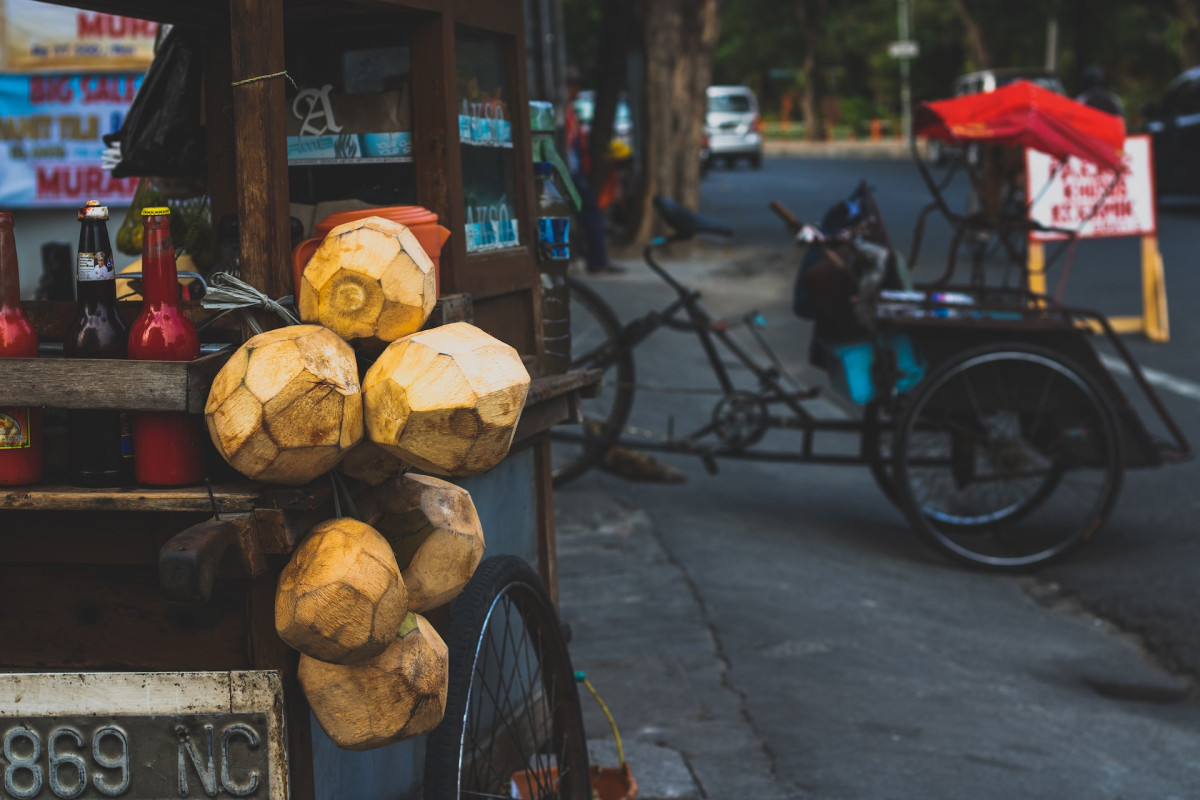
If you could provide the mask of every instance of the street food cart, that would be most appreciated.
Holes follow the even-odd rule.
[[[0,489],[1,576],[11,606],[0,617],[0,701],[6,792],[15,797],[237,796],[283,798],[416,797],[422,782],[421,739],[359,753],[341,750],[317,726],[296,681],[297,655],[275,635],[274,606],[278,573],[310,526],[333,515],[338,491],[327,478],[300,487],[225,478],[182,488],[84,489],[56,482],[51,468],[44,484]],[[488,555],[509,552],[531,563],[555,597],[555,545],[548,428],[570,417],[593,377],[584,372],[544,375],[540,308],[522,4],[514,0],[419,0],[325,3],[308,0],[234,0],[231,4],[82,0],[64,5],[176,25],[194,31],[203,43],[203,110],[211,217],[237,216],[241,278],[273,299],[293,294],[290,220],[297,208],[353,198],[371,205],[420,204],[452,232],[440,256],[439,301],[428,326],[466,319],[516,349],[533,379],[510,453],[492,472],[459,481],[471,493],[487,538]],[[58,359],[0,359],[0,405],[202,412],[209,384],[232,350],[221,349],[188,363]],[[324,109],[369,93],[403,99],[385,109],[359,109],[367,131],[352,150],[298,147]],[[25,303],[43,344],[63,338],[73,303]],[[242,328],[226,320],[205,329],[204,339],[217,344],[240,342]],[[444,608],[429,617],[440,630],[451,624]],[[188,314],[201,320],[212,313],[192,303]],[[132,320],[138,303],[125,303],[121,314]],[[47,437],[47,458],[52,466],[55,440]]]

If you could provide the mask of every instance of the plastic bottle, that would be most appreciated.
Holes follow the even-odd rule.
[[[12,213],[0,210],[0,357],[32,358],[38,356],[38,341],[35,331],[21,308],[19,274]],[[41,409],[28,407],[0,407],[0,485],[24,485],[38,482],[42,475],[42,450]]]
[[[143,309],[131,328],[128,347],[129,359],[141,360],[192,361],[200,356],[199,338],[193,323],[186,317],[180,305],[177,272],[169,225],[170,210],[165,207],[144,208],[143,269]],[[204,477],[204,441],[198,417],[182,412],[158,412],[138,411],[134,416],[135,475],[138,483],[159,486],[178,486],[201,482]]]
[[[125,359],[127,331],[119,316],[116,301],[116,273],[113,262],[113,253],[107,230],[108,208],[93,200],[78,210],[80,232],[76,263],[76,285],[77,311],[64,340],[64,354],[70,358]],[[68,414],[69,462],[72,482],[80,486],[103,487],[127,484],[133,480],[133,453],[130,421],[124,412],[108,410],[71,410]]]
[[[565,278],[570,262],[569,236],[570,226],[570,208],[554,180],[553,165],[548,162],[534,162],[537,185],[539,246],[538,252],[542,291],[543,338],[545,345],[545,369],[548,374],[565,373],[570,367],[570,319],[569,292]]]

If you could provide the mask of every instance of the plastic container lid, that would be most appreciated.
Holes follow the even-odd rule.
[[[438,217],[436,213],[420,206],[392,206],[351,210],[331,214],[315,225],[314,234],[323,235],[340,225],[375,215],[410,227],[423,224],[438,224]]]

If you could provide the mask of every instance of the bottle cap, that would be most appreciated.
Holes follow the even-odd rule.
[[[95,200],[88,200],[85,205],[78,210],[77,217],[80,220],[107,220],[109,217],[109,209],[105,206],[101,205],[99,201]]]
[[[162,207],[146,207],[142,209],[141,216],[170,216],[171,212],[169,207],[164,206]]]

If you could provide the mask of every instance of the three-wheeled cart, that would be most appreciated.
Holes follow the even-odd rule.
[[[272,298],[293,294],[290,220],[297,208],[352,198],[373,205],[420,204],[452,232],[440,260],[440,298],[430,326],[466,319],[516,348],[534,378],[509,456],[491,472],[458,481],[471,492],[488,542],[482,585],[471,584],[457,607],[429,615],[451,647],[450,732],[442,736],[435,766],[427,773],[424,737],[360,753],[338,749],[312,718],[296,679],[297,655],[275,635],[274,608],[277,574],[312,524],[332,517],[357,492],[323,479],[301,487],[281,487],[222,477],[206,485],[167,489],[81,489],[55,481],[56,438],[48,431],[46,483],[0,490],[1,575],[9,605],[0,618],[0,722],[6,797],[99,797],[416,798],[432,774],[428,798],[508,792],[513,771],[533,768],[533,783],[548,782],[553,766],[562,796],[588,798],[586,761],[574,682],[555,611],[555,536],[547,429],[571,416],[595,375],[544,375],[527,92],[524,5],[516,0],[415,0],[327,3],[305,0],[234,0],[229,4],[78,0],[78,8],[168,23],[195,31],[203,43],[203,111],[212,220],[237,216],[241,278]],[[204,329],[210,353],[192,363],[0,358],[0,405],[202,412],[209,383],[244,332],[230,318]],[[298,141],[329,101],[335,110],[352,107],[365,131],[354,146]],[[75,304],[27,303],[43,344],[62,339]],[[543,716],[508,738],[502,726],[539,708]],[[212,313],[192,304],[188,314],[202,320]],[[126,303],[121,312],[131,321],[138,304]]]
[[[576,280],[572,288],[572,364],[606,371],[603,392],[585,403],[581,422],[557,429],[556,480],[568,481],[623,447],[701,456],[713,471],[719,458],[868,466],[885,495],[901,508],[914,530],[953,559],[991,569],[1027,569],[1059,557],[1094,536],[1115,503],[1125,469],[1159,466],[1191,457],[1190,444],[1103,315],[1027,290],[1019,248],[1032,227],[1021,202],[1013,215],[1000,202],[963,214],[949,208],[940,185],[916,156],[934,200],[920,216],[910,258],[898,255],[867,182],[830,210],[820,227],[802,224],[776,202],[771,205],[809,249],[797,282],[794,310],[814,321],[810,362],[831,374],[831,385],[860,409],[852,418],[818,417],[805,404],[821,391],[792,378],[758,331],[757,311],[735,320],[713,318],[699,302],[699,294],[677,281],[654,257],[664,246],[702,234],[728,234],[728,228],[661,197],[655,207],[672,235],[647,245],[646,265],[676,293],[667,306],[622,326],[594,288]],[[1032,102],[1016,86],[1017,100],[1001,107],[996,97],[976,96],[922,106],[916,117],[921,133],[980,144],[1034,147],[1057,157],[1078,156],[1118,175],[1124,131],[1121,121],[1063,98],[1054,108]],[[718,386],[712,414],[693,429],[677,430],[673,419],[664,433],[628,427],[636,384],[632,349],[662,327],[696,335]],[[922,284],[910,277],[926,217],[937,211],[952,225],[952,252],[940,277]],[[1007,286],[982,257],[973,262],[969,281],[955,281],[958,244],[991,236],[1016,259],[1017,284]],[[1111,362],[1132,377],[1166,436],[1154,436],[1112,375]],[[763,364],[734,338],[739,329],[750,332],[769,358]],[[857,448],[816,446],[841,434],[858,438]],[[771,430],[799,432],[802,440],[785,448],[782,438],[765,438]],[[1093,345],[1093,332],[1103,333],[1114,354],[1103,357]]]

